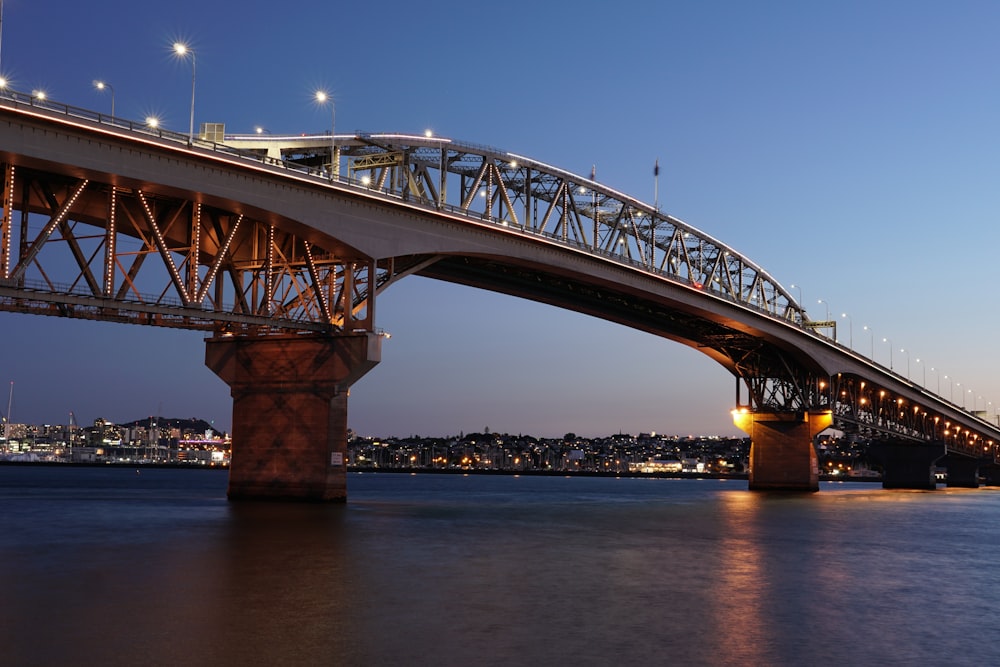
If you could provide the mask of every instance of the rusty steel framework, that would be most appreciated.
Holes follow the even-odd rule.
[[[0,250],[0,310],[234,333],[285,331],[327,332],[373,330],[372,283],[388,274],[369,260],[342,257],[283,228],[186,199],[4,164]]]

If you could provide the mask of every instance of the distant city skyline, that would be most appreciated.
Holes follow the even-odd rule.
[[[424,131],[522,154],[614,187],[707,232],[754,260],[799,298],[814,318],[837,319],[839,341],[962,405],[995,415],[1000,404],[1000,369],[993,341],[1000,317],[991,304],[995,247],[1000,244],[999,88],[990,84],[1000,55],[1000,7],[991,3],[878,2],[825,5],[721,2],[698,5],[582,2],[570,13],[557,3],[508,2],[503,8],[455,3],[383,3],[377,10],[321,2],[275,12],[273,3],[174,2],[165,18],[163,8],[113,0],[86,3],[7,1],[3,10],[0,72],[15,90],[44,91],[51,99],[138,120],[156,114],[168,129],[187,133],[191,118],[193,61],[178,59],[171,46],[181,40],[198,57],[193,123],[223,122],[228,132],[320,133],[331,129],[331,108],[314,103],[318,88],[334,97],[337,131]],[[379,297],[375,324],[391,333],[379,365],[351,389],[348,426],[363,435],[400,436],[490,430],[554,437],[570,431],[593,438],[621,431],[744,436],[731,422],[735,379],[701,353],[661,338],[544,305],[421,278],[407,278]],[[80,422],[132,420],[148,414],[198,415],[230,432],[230,390],[204,366],[203,333],[0,313],[0,391],[14,381],[13,421],[64,423],[72,410]],[[378,26],[378,48],[360,26]],[[452,37],[441,50],[428,46],[442,36]]]

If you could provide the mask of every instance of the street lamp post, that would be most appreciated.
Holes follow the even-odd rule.
[[[907,362],[907,380],[910,380],[910,357],[909,352],[905,349],[901,347],[900,352],[905,354]]]
[[[863,330],[869,331],[870,335],[871,354],[870,355],[871,360],[874,361],[874,333],[871,327],[864,325]]]
[[[111,98],[111,117],[114,118],[115,114],[115,92],[113,86],[106,82],[99,80],[95,80],[93,83],[96,89],[102,91],[106,89],[110,90]]]
[[[195,97],[196,60],[194,51],[185,44],[181,42],[175,42],[173,46],[175,54],[182,58],[186,58],[190,54],[192,68],[191,87],[191,98],[189,128],[189,145],[193,144],[193,133],[194,119]]]
[[[798,301],[800,306],[803,305],[803,299],[801,287],[797,285],[793,284],[789,287],[798,291],[799,299]]]
[[[336,153],[335,130],[335,120],[336,112],[335,101],[331,95],[324,91],[320,90],[315,93],[315,101],[321,105],[325,105],[329,100],[331,108],[331,155],[330,180],[334,180],[339,171],[339,161]]]
[[[922,372],[922,385],[926,390],[926,363],[922,362],[920,358],[917,358],[915,361],[916,363],[921,364]]]
[[[851,317],[846,313],[842,313],[842,318],[847,318],[849,325],[849,346],[853,351],[853,323]]]
[[[892,341],[884,337],[883,340],[884,343],[888,343],[889,347],[890,357],[889,362],[890,360],[890,370],[893,370],[893,360]]]

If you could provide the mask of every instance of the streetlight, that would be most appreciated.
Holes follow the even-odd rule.
[[[315,101],[322,106],[329,101],[331,108],[331,158],[330,179],[333,180],[340,170],[336,153],[335,132],[335,118],[336,114],[335,101],[332,96],[325,91],[320,90],[315,92]]]
[[[800,286],[791,283],[790,288],[792,289],[796,289],[798,290],[799,298],[798,303],[801,305],[803,302],[802,291]]]
[[[889,347],[890,357],[889,362],[890,360],[890,370],[893,370],[893,366],[892,343],[889,339],[885,338],[883,338],[883,343],[888,343]]]
[[[829,321],[830,317],[829,312],[829,304],[822,299],[818,299],[817,303],[825,305],[826,309],[826,313],[825,320]]]
[[[849,323],[849,346],[853,351],[853,325],[852,320],[847,313],[842,313],[841,317],[847,319]]]
[[[870,332],[871,354],[870,356],[873,362],[874,360],[874,333],[871,327],[864,324],[863,329]]]
[[[923,376],[922,385],[926,389],[926,372],[927,370],[925,361],[923,363],[919,357],[915,361],[916,363],[921,364],[922,370],[922,378]]]
[[[910,358],[909,354],[907,350],[901,347],[900,352],[906,354],[907,364],[907,376],[906,376],[909,381],[910,378]]]
[[[181,42],[174,42],[173,47],[174,53],[181,58],[185,58],[190,54],[192,68],[191,89],[191,99],[189,129],[189,145],[193,144],[193,132],[194,118],[195,96],[196,60],[194,51],[185,44]]]
[[[954,379],[947,375],[946,374],[943,378],[949,381],[949,401],[953,403],[953,387],[952,383]]]
[[[93,83],[94,87],[99,90],[102,91],[106,89],[110,90],[111,94],[111,117],[113,118],[115,114],[115,93],[114,88],[110,84],[100,80],[94,80]]]
[[[154,129],[158,128],[159,124],[159,119],[155,116],[146,116],[145,122],[147,126]]]

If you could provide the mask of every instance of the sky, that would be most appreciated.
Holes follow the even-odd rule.
[[[139,119],[155,113],[169,129],[185,132],[190,112],[191,67],[171,54],[173,41],[188,41],[197,56],[195,123],[224,122],[227,132],[327,132],[330,113],[311,102],[318,87],[335,96],[337,132],[424,132],[527,156],[596,180],[650,203],[654,198],[653,164],[659,161],[659,207],[751,258],[803,302],[813,319],[838,318],[841,341],[893,368],[957,401],[994,413],[1000,404],[1000,362],[995,341],[1000,319],[994,300],[1000,239],[1000,2],[964,0],[710,1],[597,1],[513,0],[500,4],[450,1],[357,3],[173,0],[168,4],[110,0],[6,0],[3,4],[0,70],[18,91],[44,90],[51,99],[108,113],[111,96],[92,87],[96,78],[114,86],[116,116]],[[483,431],[557,437],[569,432],[592,438],[620,432],[742,436],[731,421],[736,381],[707,356],[677,343],[586,316],[489,292],[410,276],[379,297],[375,324],[391,333],[378,366],[352,387],[348,423],[359,435],[428,437]],[[82,425],[101,417],[120,423],[152,415],[203,418],[228,431],[232,414],[228,387],[204,366],[204,333],[0,313],[0,386],[13,381],[12,421],[65,424],[71,411]]]

